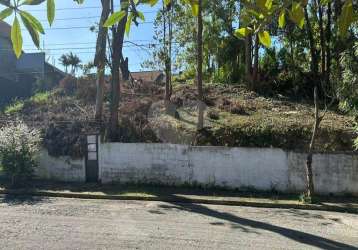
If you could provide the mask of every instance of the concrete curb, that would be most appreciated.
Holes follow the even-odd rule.
[[[259,201],[255,201],[255,197],[251,199],[254,201],[226,200],[211,199],[195,198],[191,198],[163,196],[158,197],[142,196],[118,195],[99,195],[93,194],[73,193],[69,193],[45,191],[35,191],[13,190],[0,190],[0,195],[14,195],[18,196],[23,195],[47,197],[73,198],[84,199],[120,200],[141,201],[156,201],[177,203],[200,204],[215,205],[238,206],[268,208],[295,209],[307,210],[324,211],[348,213],[358,214],[358,208],[350,207],[345,207],[333,205],[319,204],[302,204],[280,203],[267,202]]]

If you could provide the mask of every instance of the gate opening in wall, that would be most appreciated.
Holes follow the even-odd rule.
[[[98,150],[98,145],[99,143],[98,134],[89,134],[91,135],[87,135],[86,140],[87,145],[86,146],[86,155],[85,159],[86,171],[86,182],[92,183],[94,182],[98,182],[99,180],[99,171]]]

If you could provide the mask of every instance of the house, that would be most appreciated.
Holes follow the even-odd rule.
[[[154,83],[158,85],[163,85],[165,82],[165,74],[161,71],[142,71],[138,72],[132,72],[130,73],[133,80],[139,82],[147,82]]]
[[[43,52],[37,53],[25,53],[24,51],[19,59],[17,59],[13,51],[11,40],[11,26],[6,23],[7,22],[0,21],[0,94],[0,102],[5,99],[21,98],[30,95],[36,82],[43,82],[47,89],[54,87],[66,74],[50,64],[46,62],[45,55]],[[8,97],[9,91],[6,86],[11,86],[11,89],[20,84],[13,84],[20,82],[26,85],[21,87],[18,92],[16,89],[12,89],[11,93],[16,93],[14,97],[12,94]]]

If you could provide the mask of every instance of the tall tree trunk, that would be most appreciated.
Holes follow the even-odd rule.
[[[253,90],[255,89],[258,79],[258,75],[259,71],[258,67],[259,63],[259,40],[258,35],[257,33],[255,37],[254,54],[254,60],[253,75],[253,79],[252,86],[251,86]]]
[[[165,104],[168,105],[170,99],[170,95],[169,76],[169,61],[167,35],[167,19],[168,15],[166,5],[164,0],[163,1],[162,5],[163,5],[162,9],[163,23],[163,42],[165,58],[164,62],[165,64],[165,72],[166,76],[165,89]]]
[[[169,87],[170,85],[169,92],[169,100],[170,98],[173,90],[172,81],[172,50],[173,32],[173,19],[175,0],[172,0],[170,11],[168,19],[169,31],[169,63],[168,61],[169,67],[168,65],[169,71],[168,69],[169,75],[168,73],[169,81]]]
[[[127,21],[127,16],[125,16],[119,23],[117,26],[112,27],[112,40],[113,38],[112,47],[112,67],[111,71],[112,75],[111,98],[110,113],[109,138],[113,141],[118,140],[119,134],[118,128],[119,126],[119,114],[118,107],[119,109],[120,89],[120,72],[121,60],[123,56],[122,52],[124,39],[125,30],[125,26]],[[122,10],[128,13],[128,7],[126,0],[121,0]],[[114,9],[113,0],[112,1],[112,13]]]
[[[306,29],[309,41],[310,46],[311,62],[311,71],[317,79],[318,75],[318,61],[316,48],[314,39],[311,25],[310,20],[308,14],[307,7],[304,8],[305,21],[306,25]]]
[[[245,37],[245,74],[246,80],[248,83],[251,88],[252,80],[252,42],[252,37],[253,36],[249,35]]]
[[[204,106],[203,85],[202,67],[203,63],[203,29],[202,8],[202,0],[198,0],[199,9],[198,12],[197,24],[198,28],[197,32],[197,78],[198,100],[198,112],[199,110],[198,118],[198,122],[197,126],[198,130],[202,129],[204,126]]]
[[[314,194],[314,190],[313,169],[312,165],[313,159],[313,153],[314,145],[318,132],[321,119],[319,116],[319,114],[317,86],[315,86],[314,91],[314,117],[315,119],[312,134],[310,143],[307,157],[306,162],[306,170],[307,184],[307,188],[306,192],[308,197],[312,197]]]
[[[104,27],[103,26],[109,15],[110,11],[110,0],[101,0],[102,4],[102,12],[100,21],[99,25],[99,29],[96,46],[96,53],[94,63],[97,67],[97,75],[96,86],[97,90],[96,95],[96,101],[95,120],[102,120],[103,110],[103,92],[105,80],[105,71],[106,49],[106,41],[108,33],[108,28]]]
[[[320,40],[321,52],[321,72],[323,81],[325,79],[326,79],[325,75],[326,69],[326,47],[324,27],[323,18],[323,7],[320,1],[321,0],[317,0],[318,11],[319,25]]]
[[[327,18],[326,37],[326,69],[325,80],[326,88],[331,88],[330,85],[331,64],[331,22],[332,16],[331,3],[329,0],[327,7]]]
[[[340,62],[340,57],[341,53],[344,48],[342,45],[341,39],[337,38],[337,35],[335,35],[335,41],[333,44],[333,55],[335,63],[334,67],[335,75],[337,76],[337,80],[339,83],[342,79],[342,70],[343,72]],[[333,19],[335,28],[335,32],[333,33],[337,34],[337,26],[340,14],[341,14],[342,3],[341,0],[334,0],[333,3],[333,11],[334,9],[333,15]]]

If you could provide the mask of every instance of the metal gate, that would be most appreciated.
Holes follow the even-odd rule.
[[[87,149],[85,160],[86,170],[86,182],[98,182],[99,176],[98,152],[98,135],[94,134],[90,135],[87,135],[87,145],[86,149]]]

